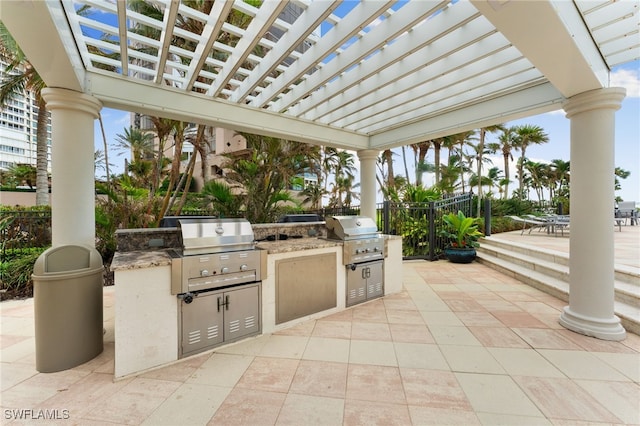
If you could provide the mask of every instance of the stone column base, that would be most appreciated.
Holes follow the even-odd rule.
[[[571,310],[570,306],[566,306],[561,315],[559,321],[561,325],[570,330],[584,335],[598,338],[603,340],[616,341],[620,341],[626,339],[626,332],[620,323],[619,318],[614,315],[612,318],[607,320],[598,318],[592,318],[576,313]]]

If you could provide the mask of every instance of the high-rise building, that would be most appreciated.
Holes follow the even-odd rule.
[[[37,103],[35,93],[28,91],[25,93],[17,96],[0,107],[0,170],[7,170],[19,164],[24,164],[36,166],[37,156],[37,117],[39,109]],[[48,155],[48,171],[51,171],[51,155],[50,150],[51,138],[50,119],[49,115],[47,133]],[[0,61],[0,72],[3,76],[8,63]]]

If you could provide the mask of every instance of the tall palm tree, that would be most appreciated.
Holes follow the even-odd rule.
[[[395,183],[394,179],[395,179],[393,167],[393,157],[392,159],[393,154],[392,150],[388,149],[382,152],[382,159],[383,163],[387,165],[387,188],[395,188]]]
[[[476,156],[476,172],[477,176],[482,176],[483,157],[485,153],[490,153],[492,149],[485,149],[485,140],[487,132],[492,133],[500,131],[504,131],[505,127],[504,124],[499,124],[497,125],[489,126],[479,129],[479,141],[477,147],[475,148]],[[480,215],[481,200],[483,195],[482,191],[482,187],[481,180],[478,181],[477,196],[477,210],[478,218]]]
[[[504,169],[505,175],[503,180],[504,186],[502,193],[504,199],[508,198],[508,192],[510,180],[510,161],[513,161],[512,151],[514,147],[515,139],[516,135],[515,131],[515,127],[506,127],[499,136],[499,146],[502,153],[504,164]]]
[[[519,182],[519,195],[521,200],[523,199],[524,189],[524,168],[526,164],[526,150],[528,146],[535,144],[540,144],[548,142],[549,140],[548,136],[540,126],[534,125],[522,125],[515,127],[515,135],[514,146],[518,148],[521,154],[519,164],[518,162]]]
[[[556,195],[561,196],[567,196],[568,194],[570,178],[570,162],[559,159],[555,159],[551,161],[550,167],[553,175],[554,183],[553,187],[553,191],[550,197],[552,200]]]
[[[430,141],[424,141],[419,143],[410,145],[416,157],[415,166],[416,182],[416,186],[421,186],[423,182],[422,178],[424,171],[423,165],[425,164],[428,151],[431,146],[432,142]]]
[[[433,145],[434,149],[434,161],[435,185],[438,186],[440,182],[440,165],[441,167],[440,152],[445,138],[439,138],[431,140],[431,144]]]
[[[36,155],[36,205],[49,205],[48,160],[47,127],[48,113],[44,99],[40,93],[46,86],[44,82],[2,22],[0,22],[0,58],[8,64],[2,76],[2,81],[0,85],[0,105],[5,105],[9,102],[21,96],[25,96],[29,91],[34,93],[38,109],[37,118]]]

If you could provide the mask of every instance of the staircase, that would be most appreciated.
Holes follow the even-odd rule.
[[[515,242],[489,238],[481,238],[480,246],[477,250],[477,261],[515,278],[531,286],[567,302],[569,298],[569,257],[567,253],[538,248]],[[626,330],[635,334],[640,334],[640,274],[635,270],[624,265],[615,265],[615,299],[614,310]]]

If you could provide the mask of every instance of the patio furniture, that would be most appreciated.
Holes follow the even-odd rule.
[[[549,224],[545,221],[529,218],[522,218],[518,216],[514,215],[506,216],[514,221],[522,224],[522,229],[521,234],[522,236],[528,224],[529,226],[529,235],[533,229],[536,228],[540,229],[544,228],[546,229]]]
[[[631,219],[630,220],[631,227],[632,226],[636,225],[638,220],[638,212],[636,208],[636,201],[623,201],[618,203],[618,206],[615,213],[616,218],[624,219],[624,223],[626,224],[627,219]]]

